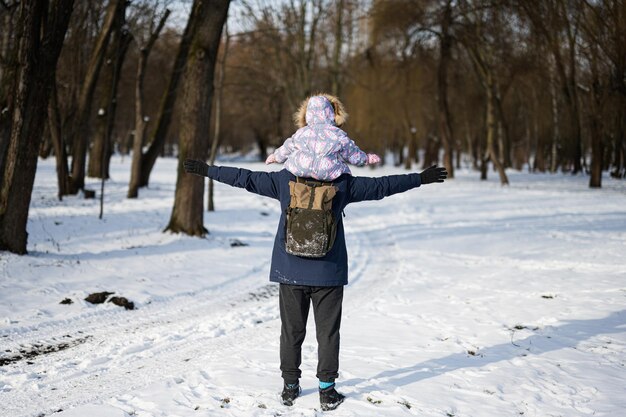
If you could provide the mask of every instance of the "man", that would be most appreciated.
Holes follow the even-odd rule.
[[[343,294],[343,288],[348,282],[348,261],[344,233],[342,212],[348,204],[368,200],[377,200],[430,183],[442,183],[447,176],[445,168],[433,166],[420,173],[379,177],[354,177],[348,174],[342,175],[332,182],[336,192],[332,200],[332,209],[336,227],[334,244],[323,257],[313,258],[292,255],[286,251],[286,214],[291,201],[290,182],[294,183],[298,180],[293,174],[284,169],[278,172],[256,172],[240,168],[210,166],[201,161],[187,159],[184,163],[185,172],[208,177],[217,181],[280,201],[282,211],[275,239],[270,270],[270,281],[280,283],[279,300],[281,323],[280,350],[280,367],[284,384],[281,396],[283,404],[291,406],[302,391],[299,384],[301,357],[301,347],[305,337],[309,309],[312,302],[315,317],[318,348],[318,363],[316,376],[319,380],[319,393],[321,409],[325,411],[332,410],[342,403],[345,396],[335,390],[335,380],[338,376],[339,360],[339,335]]]

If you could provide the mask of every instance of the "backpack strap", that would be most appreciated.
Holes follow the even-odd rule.
[[[313,206],[313,202],[314,204],[316,186],[312,186],[308,205],[308,209],[311,209]]]

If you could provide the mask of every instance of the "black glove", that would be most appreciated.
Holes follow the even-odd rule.
[[[447,172],[445,168],[434,165],[420,173],[421,184],[427,184],[435,182],[443,183],[447,176]]]
[[[208,176],[208,171],[209,165],[208,165],[202,161],[189,159],[184,160],[184,170],[188,173],[197,175],[202,176]]]

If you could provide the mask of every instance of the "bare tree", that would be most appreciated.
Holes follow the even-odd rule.
[[[147,63],[151,51],[170,13],[169,9],[164,10],[157,24],[156,17],[157,10],[153,8],[153,16],[149,20],[149,27],[146,40],[139,34],[134,35],[139,49],[139,58],[136,75],[135,96],[135,126],[133,146],[133,152],[131,168],[131,175],[127,197],[130,198],[137,198],[140,185],[141,173],[141,166],[146,128],[148,122],[148,118],[145,114],[144,109],[144,82]]]
[[[451,0],[435,1],[401,0],[392,2],[382,1],[375,2],[374,11],[374,19],[375,29],[378,34],[385,33],[392,36],[395,32],[398,39],[399,56],[405,61],[418,59],[417,55],[427,48],[426,44],[435,41],[438,49],[436,65],[436,96],[432,96],[436,101],[438,125],[437,126],[438,138],[431,136],[427,139],[428,161],[424,160],[424,164],[430,164],[432,158],[438,159],[438,144],[442,144],[444,148],[444,165],[448,172],[449,178],[454,178],[454,145],[452,119],[448,98],[448,69],[452,59],[451,55],[454,42],[455,6]],[[414,121],[411,125],[411,134],[407,136],[408,157],[404,163],[409,169],[415,154]]]
[[[614,109],[595,116],[593,126],[598,127],[602,122],[604,134],[599,136],[592,128],[592,154],[591,181],[595,184],[599,184],[602,175],[598,172],[604,146],[601,146],[600,141],[603,136],[608,138],[612,137],[612,144],[608,143],[605,146],[611,145],[612,155],[610,163],[612,167],[611,176],[622,179],[626,174],[626,35],[626,6],[623,1],[613,0],[608,0],[600,2],[593,2],[586,0],[580,0],[579,5],[584,11],[581,28],[592,77],[590,91],[596,98],[594,105],[589,107],[593,110],[600,110],[597,105],[606,102],[605,108]]]
[[[285,94],[289,108],[295,109],[300,101],[311,94],[319,71],[319,63],[317,59],[322,43],[322,37],[320,33],[320,25],[323,19],[327,14],[323,0],[294,0],[281,4],[279,8],[274,4],[259,4],[260,13],[248,2],[242,2],[247,10],[247,16],[252,22],[253,29],[257,31],[270,41],[265,44],[268,49],[262,52],[271,56],[273,65],[268,70],[275,72],[277,76],[278,85]]]
[[[23,27],[19,24],[15,24],[17,12],[17,7],[20,3],[14,2],[4,7],[0,8],[0,18],[5,29],[0,33],[1,37],[0,52],[0,155],[0,176],[3,169],[10,139],[15,95],[15,90],[14,85],[18,68],[18,62],[17,58],[18,50],[18,41],[22,36]]]
[[[182,162],[187,158],[204,160],[207,156],[209,123],[213,90],[213,78],[222,29],[227,17],[230,0],[217,0],[210,2],[195,0],[192,14],[195,20],[192,24],[193,33],[185,70],[182,96],[181,125],[178,174],[173,211],[166,231],[203,237],[207,232],[203,224],[203,181],[201,177],[185,174],[182,168]]]
[[[344,18],[343,16],[345,7],[345,0],[337,0],[336,3],[335,17],[334,34],[334,39],[331,69],[331,93],[336,96],[340,96],[341,90],[341,51],[343,46]]]
[[[96,84],[104,59],[110,36],[120,9],[127,0],[110,0],[106,10],[103,24],[90,58],[86,73],[79,96],[76,113],[73,125],[69,133],[69,140],[73,148],[70,193],[74,194],[84,188],[86,158],[89,133],[89,123]]]
[[[111,153],[111,137],[114,125],[117,107],[118,88],[122,69],[132,38],[127,26],[126,13],[127,5],[124,1],[122,7],[118,10],[110,44],[105,58],[100,93],[94,136],[89,153],[88,176],[105,180],[109,178],[109,165]]]
[[[194,14],[198,11],[193,7],[181,38],[167,86],[163,94],[155,127],[150,139],[150,144],[146,152],[142,154],[141,167],[141,173],[139,183],[140,188],[148,186],[150,175],[158,156],[162,151],[166,140],[166,136],[171,123],[172,117],[182,75],[185,67],[186,61],[194,32],[193,25],[197,20]]]
[[[439,131],[444,148],[444,166],[448,173],[448,178],[454,178],[453,149],[453,135],[450,111],[448,101],[448,66],[450,61],[450,57],[452,44],[451,25],[453,24],[452,9],[452,4],[451,0],[446,0],[441,11],[441,16],[440,20],[441,28],[441,32],[439,38],[440,43],[439,47],[440,51],[437,76],[438,94]]]
[[[54,1],[20,2],[18,23],[23,29],[19,42],[18,55],[19,68],[16,74],[15,89],[15,105],[13,113],[10,139],[0,185],[0,249],[22,254],[27,252],[27,235],[26,227],[37,162],[37,158],[46,118],[48,100],[55,73],[56,67],[73,8],[74,0],[52,0]]]
[[[533,28],[540,34],[553,57],[557,74],[560,81],[569,116],[571,120],[570,126],[572,131],[573,142],[573,152],[571,158],[573,165],[573,174],[582,171],[582,137],[578,87],[578,72],[576,56],[576,47],[580,21],[580,8],[570,6],[567,0],[546,0],[535,4],[523,1],[518,2],[524,14],[531,23]]]
[[[209,165],[213,165],[215,162],[220,141],[220,132],[222,115],[222,101],[224,89],[224,78],[226,70],[226,60],[228,56],[228,52],[230,43],[230,36],[227,25],[224,30],[225,34],[222,49],[222,56],[219,62],[219,70],[215,88],[216,88],[215,103],[214,126],[214,133],[208,160]],[[209,178],[207,192],[207,211],[215,211],[214,200],[214,183],[212,178]]]
[[[56,162],[56,166],[58,189],[58,196],[59,200],[69,193],[69,170],[67,160],[67,155],[64,142],[62,137],[61,118],[59,108],[58,96],[56,80],[53,80],[48,107],[48,126],[54,151]]]
[[[496,151],[495,143],[497,139],[499,118],[502,114],[498,109],[497,97],[498,91],[496,69],[495,65],[496,61],[494,46],[489,39],[497,39],[501,35],[496,32],[488,33],[490,29],[494,31],[495,27],[488,25],[494,21],[490,17],[489,13],[493,11],[491,3],[487,6],[483,5],[470,4],[465,1],[460,3],[463,10],[463,20],[464,30],[463,34],[459,39],[467,51],[477,75],[484,89],[486,109],[485,113],[486,121],[486,144],[484,158],[491,161],[499,174],[501,184],[505,185],[509,183],[502,160]],[[482,169],[481,179],[486,179],[486,170]]]

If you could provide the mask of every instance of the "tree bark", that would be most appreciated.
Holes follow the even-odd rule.
[[[0,179],[1,179],[6,159],[6,155],[9,145],[11,133],[12,119],[16,89],[15,84],[17,77],[18,64],[17,61],[18,43],[24,29],[20,24],[14,25],[15,11],[11,10],[14,12],[10,15],[7,13],[4,17],[7,23],[6,32],[3,33],[3,44],[2,49],[5,62],[2,66],[2,72],[0,76]]]
[[[508,185],[509,183],[504,167],[497,154],[494,142],[497,134],[498,116],[496,97],[496,88],[494,75],[494,71],[490,63],[492,62],[491,54],[488,46],[484,47],[478,44],[467,45],[468,51],[485,92],[486,98],[486,129],[487,129],[485,150],[481,164],[481,180],[487,180],[487,159],[491,160],[500,177],[500,181],[502,185]]]
[[[25,254],[27,250],[27,233],[26,228],[31,197],[34,182],[38,153],[46,118],[49,95],[55,75],[56,67],[73,8],[74,0],[56,0],[52,1],[20,2],[19,24],[24,30],[19,44],[18,55],[19,68],[17,75],[15,102],[11,132],[6,161],[0,185],[0,250],[7,250],[19,254]]]
[[[72,148],[72,159],[71,182],[70,193],[75,194],[84,188],[86,158],[89,133],[89,122],[95,89],[98,78],[100,72],[111,33],[120,7],[125,4],[125,0],[110,0],[107,9],[102,28],[95,45],[88,65],[86,74],[79,97],[77,110],[74,123],[70,133],[70,141]]]
[[[550,71],[550,88],[552,111],[553,133],[551,148],[551,154],[550,173],[556,173],[558,166],[558,152],[560,140],[560,134],[559,125],[560,121],[559,114],[558,100],[555,87],[556,81],[551,68]]]
[[[166,9],[157,26],[154,32],[151,33],[147,42],[145,45],[138,45],[140,50],[136,79],[135,90],[135,130],[133,146],[131,169],[131,175],[127,197],[130,198],[137,198],[140,184],[142,155],[145,141],[145,133],[148,121],[147,117],[144,110],[144,81],[147,64],[152,48],[158,37],[171,11]]]
[[[496,135],[497,121],[495,97],[493,77],[490,71],[488,69],[486,84],[486,92],[487,96],[486,100],[487,110],[486,122],[487,126],[487,148],[486,150],[490,160],[494,165],[499,175],[501,184],[505,186],[509,184],[508,178],[505,172],[504,167],[496,152],[494,142]]]
[[[505,168],[512,167],[511,158],[511,142],[508,125],[504,111],[500,89],[499,83],[494,81],[494,96],[498,123],[497,127],[498,137],[498,141],[499,159]]]
[[[559,0],[555,2],[545,2],[545,9],[532,2],[519,2],[521,7],[544,39],[554,59],[555,67],[564,95],[566,107],[570,120],[571,136],[574,142],[574,151],[570,158],[573,164],[573,174],[582,171],[582,138],[580,108],[578,101],[578,85],[576,67],[576,43],[573,32],[577,30],[570,21],[563,0]],[[560,22],[567,35],[567,57],[563,57],[564,44],[559,37],[560,28],[554,28],[550,25],[554,22]],[[570,67],[569,73],[566,68],[566,58]]]
[[[438,158],[440,146],[439,140],[433,135],[429,133],[426,140],[424,156],[422,167],[422,169],[426,169],[432,165],[438,163]],[[400,148],[400,152],[402,156],[402,148]]]
[[[125,26],[126,5],[124,3],[119,10],[105,60],[101,94],[93,141],[89,154],[89,160],[87,173],[89,177],[105,179],[109,179],[109,165],[111,152],[104,150],[111,148],[110,144],[105,142],[110,140],[112,134],[117,106],[117,94],[121,71],[132,37]]]
[[[589,187],[592,188],[601,188],[602,182],[603,158],[604,148],[601,125],[600,119],[597,114],[590,114],[590,125],[592,144],[591,148],[592,152],[591,171]]]
[[[415,134],[411,130],[415,128],[411,126],[407,130],[408,135],[407,138],[407,156],[404,161],[404,168],[407,170],[411,170],[414,162],[417,162],[416,158],[417,152],[417,139]]]
[[[204,236],[208,232],[203,223],[203,178],[185,173],[182,168],[182,162],[188,158],[204,160],[207,156],[208,144],[207,135],[210,125],[211,104],[213,92],[213,81],[216,59],[223,26],[227,16],[230,0],[217,0],[210,2],[195,0],[193,5],[196,22],[192,23],[194,30],[184,75],[179,151],[178,174],[173,211],[168,225],[165,230],[177,233],[184,233],[195,236]]]
[[[539,171],[540,172],[545,172],[546,168],[545,155],[545,148],[543,135],[540,136],[539,121],[539,116],[537,111],[532,111],[532,136],[534,137],[535,151],[535,156],[532,169],[533,172]],[[532,98],[532,104],[535,109],[539,108],[539,100],[536,88],[531,84]]]
[[[617,178],[622,178],[626,176],[626,172],[625,168],[626,164],[626,118],[625,114],[626,110],[626,97],[621,96],[619,101],[621,104],[617,112],[615,124],[615,135],[614,146],[613,165],[613,169],[611,172],[611,176]]]
[[[215,111],[214,134],[209,155],[209,165],[214,165],[216,158],[220,140],[221,117],[222,103],[222,99],[224,87],[224,81],[226,66],[226,62],[230,41],[230,35],[226,26],[222,58],[220,62],[218,78],[216,85],[217,91],[215,102]],[[210,177],[208,181],[207,211],[215,211],[214,198],[214,185],[213,180]]]
[[[48,108],[48,124],[56,161],[56,168],[58,187],[58,197],[61,202],[63,196],[68,194],[69,184],[69,172],[66,148],[62,137],[61,120],[59,109],[56,81],[53,79]]]
[[[437,73],[438,95],[439,132],[444,149],[444,166],[448,173],[448,178],[454,178],[453,152],[453,138],[452,127],[448,101],[448,83],[447,79],[452,43],[452,39],[450,35],[450,25],[452,21],[452,12],[451,1],[448,0],[444,8],[441,21],[440,54]]]
[[[141,173],[139,183],[140,188],[148,186],[151,172],[159,155],[162,153],[174,109],[176,99],[179,89],[179,85],[185,66],[194,31],[193,26],[197,21],[197,17],[195,17],[196,9],[193,7],[186,26],[184,30],[166,90],[162,98],[156,127],[152,135],[148,149],[142,156],[141,165]]]
[[[568,50],[569,65],[570,69],[568,78],[568,96],[570,103],[570,110],[572,117],[574,132],[574,148],[573,163],[574,167],[573,174],[581,172],[583,168],[581,162],[584,160],[583,155],[582,130],[581,125],[581,115],[578,91],[578,83],[576,49],[576,40],[572,30],[577,31],[577,27],[573,29],[568,17],[564,20],[567,22],[566,27],[567,38],[569,47]],[[562,9],[563,16],[568,16],[564,6]],[[563,0],[560,4],[563,5]]]
[[[341,50],[343,42],[343,22],[344,0],[337,0],[336,13],[334,40],[332,63],[331,93],[336,96],[340,96],[341,90],[340,74],[341,68]]]
[[[601,91],[603,89],[600,83],[598,71],[598,63],[597,46],[593,45],[590,49],[590,57],[591,81],[589,113],[589,125],[591,133],[591,172],[589,186],[591,188],[601,188],[602,182],[603,161],[604,157],[604,150],[602,122],[602,116],[601,112],[603,99]]]

